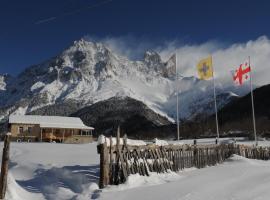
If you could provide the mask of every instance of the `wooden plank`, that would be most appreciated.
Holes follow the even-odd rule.
[[[114,172],[113,167],[113,155],[114,157],[112,146],[113,146],[112,135],[110,138],[110,161],[109,165],[110,169],[109,174],[109,183],[112,184],[113,184],[114,180],[113,182],[113,176],[114,178],[113,174],[113,170]]]
[[[144,162],[145,174],[145,175],[149,176],[149,165],[146,158],[147,158],[147,154],[146,156],[147,152],[145,151],[141,152],[140,153],[142,158]]]
[[[148,176],[149,175],[148,172],[145,161],[143,153],[141,151],[137,151],[136,149],[136,151],[139,157],[140,161],[139,164],[140,162],[140,168],[143,176],[147,175]]]
[[[148,151],[144,151],[143,153],[143,157],[145,164],[147,167],[146,166],[147,170],[147,176],[149,176],[149,171],[152,172],[153,170],[152,171],[152,166],[150,162],[148,161],[149,159],[149,152]]]
[[[124,178],[123,176],[124,180],[122,181],[126,181],[127,177],[128,177],[127,168],[124,160],[122,151],[118,150],[119,157],[121,165],[122,170],[123,172],[123,174]]]
[[[160,167],[162,172],[167,172],[167,171],[164,165],[164,160],[161,155],[160,150],[159,148],[156,149],[156,153],[159,163]]]
[[[122,151],[120,149],[120,126],[118,126],[117,133],[117,153],[119,157],[120,162],[123,173],[124,182],[127,179],[128,175],[126,166],[123,156]]]
[[[178,149],[176,150],[175,151],[175,161],[176,163],[175,162],[176,170],[177,171],[179,171],[179,149]]]
[[[194,148],[193,153],[194,164],[193,164],[196,168],[197,166],[197,156],[198,158],[197,152],[197,148]]]
[[[138,173],[139,171],[137,164],[137,159],[135,153],[135,151],[131,151],[133,152],[130,152],[130,156],[131,155],[133,160],[133,164],[134,174]]]
[[[123,138],[123,157],[125,164],[127,175],[127,177],[130,173],[129,165],[128,162],[127,147],[127,135],[125,134]]]
[[[150,152],[152,156],[153,160],[153,170],[156,172],[160,173],[161,171],[161,170],[158,163],[157,158],[153,149],[150,149]]]
[[[162,156],[164,159],[165,164],[166,162],[166,168],[170,170],[172,170],[172,167],[170,162],[169,159],[168,155],[166,151],[162,146],[161,149]]]

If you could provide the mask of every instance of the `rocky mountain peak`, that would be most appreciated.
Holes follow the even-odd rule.
[[[162,63],[162,61],[160,55],[156,52],[151,50],[149,50],[145,52],[144,57],[144,61],[149,64],[152,65],[157,65]]]
[[[0,74],[0,91],[6,90],[6,87],[7,83],[11,78],[12,77],[8,74]]]
[[[77,40],[73,42],[73,45],[72,45],[63,53],[68,52],[73,52],[77,51],[93,53],[100,52],[107,53],[105,52],[110,52],[109,48],[104,45],[104,44],[97,42],[90,41],[83,38],[79,39],[81,40]]]
[[[144,61],[146,64],[150,69],[154,69],[157,72],[161,74],[163,74],[164,69],[165,65],[165,64],[162,60],[159,54],[156,52],[152,50],[149,50],[145,52],[144,57]]]

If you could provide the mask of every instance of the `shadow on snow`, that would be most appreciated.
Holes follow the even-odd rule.
[[[51,200],[55,199],[55,196],[57,192],[58,188],[63,187],[61,188],[66,188],[70,190],[75,193],[79,194],[83,192],[85,185],[89,185],[92,183],[98,183],[99,177],[99,172],[100,168],[99,165],[87,166],[81,166],[67,166],[60,168],[54,167],[50,169],[38,169],[35,171],[35,175],[33,179],[27,180],[17,180],[17,183],[26,190],[32,193],[42,193],[46,199]],[[98,194],[98,190],[92,194],[92,198],[97,198]],[[75,199],[77,195],[72,198]]]

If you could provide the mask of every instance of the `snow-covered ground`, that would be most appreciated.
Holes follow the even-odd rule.
[[[39,143],[11,143],[11,155],[10,170],[8,182],[7,200],[41,200],[45,199],[54,200],[84,200],[92,199],[125,200],[149,199],[162,200],[166,199],[171,200],[201,200],[205,199],[209,200],[224,199],[245,200],[252,199],[265,200],[269,199],[270,193],[270,174],[269,169],[270,165],[270,161],[265,161],[251,160],[237,156],[234,156],[224,163],[217,166],[209,167],[202,169],[187,169],[178,173],[157,174],[153,173],[150,177],[144,177],[137,175],[131,175],[126,183],[118,186],[110,186],[102,190],[98,189],[99,163],[99,156],[96,149],[96,143],[86,144],[81,145],[69,144]],[[198,140],[198,143],[207,142],[214,142],[214,139]],[[193,140],[189,140],[184,143],[191,143]],[[4,143],[0,143],[1,150]],[[263,145],[267,145],[266,141]]]
[[[11,157],[7,196],[7,200],[35,200],[48,199],[52,200],[73,199],[90,199],[92,191],[98,188],[97,184],[99,173],[99,159],[96,147],[96,143],[79,145],[67,144],[45,143],[11,143]],[[1,148],[2,150],[3,143],[1,143]]]

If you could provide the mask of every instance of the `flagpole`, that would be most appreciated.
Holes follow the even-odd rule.
[[[181,139],[180,138],[179,122],[179,105],[178,101],[179,97],[178,98],[179,94],[178,89],[177,91],[177,140]]]
[[[250,83],[251,97],[252,109],[253,123],[254,137],[255,141],[255,145],[258,146],[257,136],[256,129],[256,123],[255,116],[254,105],[253,90],[252,75],[252,70],[250,64],[250,55],[248,58],[249,66],[251,70],[250,71]]]
[[[179,99],[179,95],[178,82],[178,75],[177,60],[177,54],[175,54],[175,58],[176,70],[176,79],[177,85],[176,83],[177,89],[176,87],[177,91],[177,101],[176,99],[177,103],[177,107],[176,105],[177,109],[177,138],[178,142],[180,139],[180,135],[179,120],[179,101],[178,103]]]
[[[212,59],[212,55],[211,57],[211,63],[213,70],[213,81],[214,99],[215,109],[216,125],[217,139],[217,143],[219,143],[219,127],[218,120],[217,107],[216,92],[215,83],[214,68]]]

